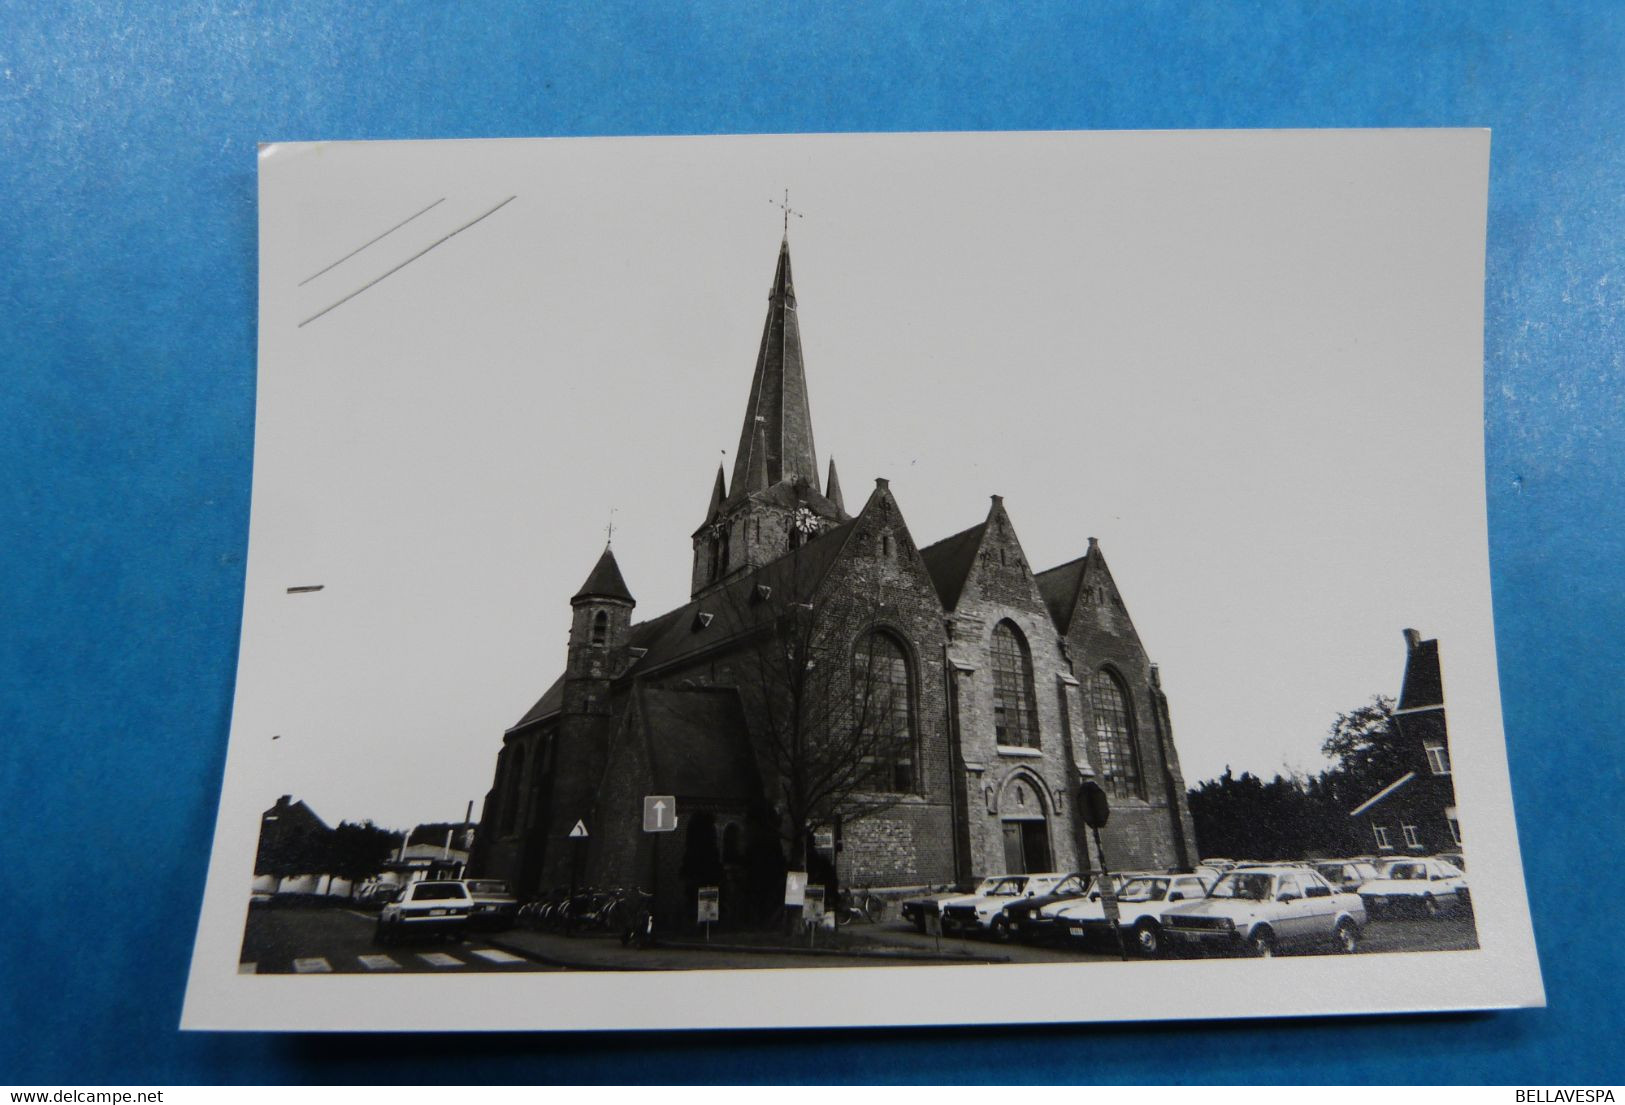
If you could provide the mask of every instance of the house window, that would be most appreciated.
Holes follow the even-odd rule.
[[[595,615],[593,620],[591,642],[595,646],[602,646],[607,643],[608,633],[608,617],[607,612],[600,610]]]
[[[1445,810],[1445,818],[1452,841],[1459,848],[1462,844],[1462,835],[1455,807],[1450,807]]]
[[[853,669],[856,748],[861,765],[859,788],[879,792],[905,793],[915,790],[915,755],[910,666],[902,643],[889,633],[874,630],[860,639],[853,652]]]
[[[1430,769],[1434,775],[1449,775],[1451,771],[1448,750],[1442,746],[1428,746],[1425,750]]]
[[[1031,658],[1026,644],[1013,624],[1004,620],[995,627],[992,639],[993,697],[995,735],[997,744],[1018,747],[1037,747],[1039,743],[1035,706],[1036,698]]]
[[[1373,830],[1378,849],[1384,851],[1392,850],[1392,845],[1390,841],[1386,826],[1373,826]]]
[[[1417,849],[1421,849],[1423,845],[1416,826],[1407,824],[1402,826],[1402,831],[1407,848]]]
[[[1095,673],[1090,682],[1090,695],[1097,733],[1099,766],[1103,787],[1111,796],[1119,798],[1142,797],[1141,778],[1127,692],[1114,673],[1104,669]]]

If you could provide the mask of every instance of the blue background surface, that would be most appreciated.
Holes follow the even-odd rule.
[[[1625,666],[1625,335],[1625,4],[1427,4],[759,5],[359,5],[348,7],[106,4],[0,8],[0,826],[6,841],[6,939],[0,947],[0,1082],[697,1080],[1622,1081],[1617,876],[1595,888],[1584,868],[1619,853]],[[1438,126],[1493,127],[1487,298],[1487,488],[1503,695],[1521,837],[1551,1008],[1496,1015],[1188,1025],[757,1034],[391,1038],[183,1034],[176,1029],[221,773],[237,646],[251,479],[255,353],[255,144],[258,140],[819,131]]]

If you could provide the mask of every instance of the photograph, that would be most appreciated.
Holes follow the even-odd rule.
[[[468,1030],[1021,1023],[1499,1008],[1544,1003],[1517,845],[1497,682],[1484,493],[1484,272],[1489,133],[1441,130],[811,135],[266,144],[260,148],[259,365],[247,579],[231,734],[183,1028]]]

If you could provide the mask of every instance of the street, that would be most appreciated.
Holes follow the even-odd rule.
[[[525,972],[561,969],[494,946],[473,932],[465,941],[429,937],[385,948],[372,943],[375,915],[344,907],[325,908],[254,908],[250,910],[238,969],[243,973],[271,974],[294,973],[412,973]]]
[[[821,934],[816,951],[743,945],[744,938],[718,932],[710,944],[693,934],[671,934],[654,949],[623,948],[613,936],[569,936],[518,929],[495,933],[473,933],[454,941],[425,936],[416,942],[380,948],[372,940],[375,915],[346,907],[318,908],[251,909],[240,959],[243,973],[510,973],[574,969],[601,970],[745,969],[938,964],[951,961],[1033,963],[1115,961],[1117,949],[1105,940],[1089,944],[1029,945],[1000,942],[984,937],[938,939],[918,932],[899,920],[843,928],[836,948]],[[1436,919],[1384,919],[1367,924],[1359,954],[1463,950],[1478,947],[1472,917],[1452,915]],[[1285,950],[1285,954],[1326,954],[1328,949],[1317,946]]]

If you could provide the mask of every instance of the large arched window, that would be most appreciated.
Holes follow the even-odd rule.
[[[910,666],[904,646],[892,634],[877,630],[861,636],[853,652],[853,681],[856,749],[863,771],[859,789],[896,793],[913,791],[916,786],[916,763]]]
[[[606,611],[600,610],[594,616],[592,626],[591,644],[595,646],[602,646],[606,644],[608,639],[609,619]]]
[[[997,743],[1007,746],[1036,748],[1039,744],[1033,671],[1029,650],[1019,632],[1011,622],[1003,621],[995,627],[992,638],[993,700],[995,735]]]
[[[499,815],[499,834],[504,835],[510,834],[515,830],[521,791],[521,779],[525,762],[524,747],[516,743],[509,748],[503,785]]]
[[[1103,788],[1111,796],[1120,798],[1143,797],[1140,768],[1127,692],[1115,674],[1104,669],[1095,673],[1090,684],[1091,701],[1098,738],[1098,767]]]

